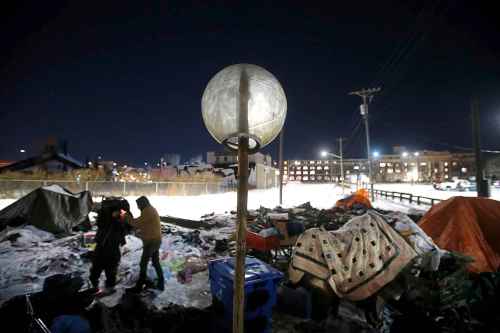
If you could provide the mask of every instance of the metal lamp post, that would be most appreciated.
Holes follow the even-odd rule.
[[[254,153],[274,140],[281,131],[286,117],[287,103],[285,94],[279,82],[270,72],[259,66],[248,64],[237,64],[226,67],[215,75],[209,82],[202,96],[202,114],[204,123],[209,132],[216,141],[223,144],[230,149],[238,152],[237,230],[236,243],[237,241],[233,305],[233,332],[243,332],[244,324],[244,286],[246,243],[247,201],[248,191],[248,154]]]
[[[342,194],[344,194],[344,180],[343,161],[343,156],[341,152],[341,155],[337,155],[326,151],[321,152],[321,154],[324,157],[328,156],[340,159],[341,179]]]

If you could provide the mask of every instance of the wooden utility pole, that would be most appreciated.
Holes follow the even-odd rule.
[[[284,137],[284,128],[283,128],[280,133],[279,142],[279,204],[281,207],[283,200],[282,202],[283,192],[283,179],[284,175],[283,158],[283,149],[284,141],[283,143]]]
[[[239,113],[238,126],[239,130],[238,143],[238,180],[237,203],[237,217],[236,250],[236,258],[235,273],[233,291],[233,333],[244,333],[244,305],[245,299],[244,295],[245,277],[246,244],[247,222],[248,181],[249,168],[248,155],[249,145],[248,104],[250,98],[249,85],[249,80],[246,71],[242,71],[240,79],[239,92]]]
[[[480,125],[479,108],[479,104],[478,100],[474,99],[471,103],[472,123],[472,127],[474,150],[475,154],[476,174],[476,179],[477,197],[488,197],[489,195],[488,183],[483,179],[483,166],[481,153],[480,142]]]
[[[370,144],[369,124],[368,117],[368,105],[371,101],[376,92],[380,92],[382,88],[371,88],[369,89],[364,89],[357,91],[350,92],[349,95],[356,95],[362,98],[363,103],[360,107],[362,116],[364,120],[366,137],[367,149],[368,166],[370,186],[371,190],[371,200],[374,201],[374,191],[372,169],[372,160]]]

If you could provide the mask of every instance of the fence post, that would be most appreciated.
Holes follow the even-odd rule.
[[[158,196],[158,187],[159,185],[157,181],[155,184],[155,192]]]
[[[401,203],[403,199],[402,194],[403,193],[399,193],[399,199]]]
[[[420,198],[422,197],[418,196],[417,197],[417,205],[420,205]]]
[[[431,206],[435,205],[434,204],[434,200],[435,202],[434,198],[431,198]]]
[[[208,194],[208,183],[209,182],[205,183],[205,193]]]
[[[410,205],[413,201],[413,196],[414,195],[410,194],[409,201]]]
[[[85,184],[85,191],[88,191],[88,181],[86,181]]]

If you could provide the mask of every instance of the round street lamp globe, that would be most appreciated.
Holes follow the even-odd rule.
[[[211,135],[217,142],[222,143],[236,151],[238,147],[238,140],[240,136],[247,136],[249,140],[249,152],[254,152],[272,142],[280,132],[284,124],[287,108],[286,96],[280,83],[270,72],[259,66],[250,64],[235,64],[227,67],[218,72],[209,82],[203,94],[202,101],[202,114],[204,123]]]

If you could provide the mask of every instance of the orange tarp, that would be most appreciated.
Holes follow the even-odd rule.
[[[354,204],[359,204],[364,206],[367,208],[372,208],[369,198],[368,190],[364,189],[360,189],[353,194],[343,199],[338,200],[335,205],[336,207],[340,207],[346,209],[350,209],[352,208]]]
[[[453,197],[432,207],[422,218],[419,225],[434,241],[440,248],[461,253],[476,259],[468,268],[471,272],[489,272],[496,271],[500,266],[500,201],[483,198]]]

